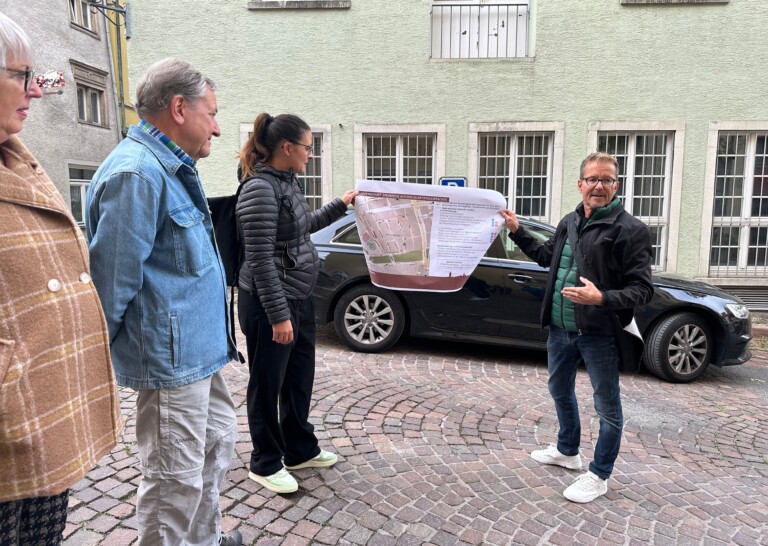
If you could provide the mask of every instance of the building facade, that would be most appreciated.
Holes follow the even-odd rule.
[[[439,184],[442,177],[465,177],[469,186],[498,190],[520,214],[555,223],[580,200],[576,185],[580,160],[591,150],[614,153],[621,163],[620,192],[627,209],[652,227],[655,270],[680,273],[723,286],[744,297],[754,310],[768,307],[768,107],[763,97],[768,77],[759,64],[768,49],[763,30],[768,22],[768,3],[745,0],[410,0],[209,0],[202,12],[193,0],[132,0],[131,85],[148,65],[165,55],[186,59],[217,81],[222,137],[214,143],[212,156],[199,165],[209,194],[233,193],[236,183],[236,154],[259,112],[299,114],[313,126],[316,153],[305,184],[310,202],[319,205],[352,186],[357,178]]]
[[[87,0],[36,0],[25,2],[14,0],[0,0],[0,10],[18,23],[30,36],[35,55],[35,69],[37,73],[62,72],[64,87],[45,88],[43,99],[33,102],[28,119],[25,123],[21,138],[46,170],[58,189],[70,203],[73,214],[78,221],[83,221],[86,187],[97,167],[121,139],[121,116],[115,92],[115,81],[113,63],[116,35],[105,15],[92,8]]]

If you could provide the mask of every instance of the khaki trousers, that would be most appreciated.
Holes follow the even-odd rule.
[[[236,436],[236,421],[234,405],[223,376],[220,371],[207,378],[194,383],[171,389],[143,390],[138,391],[136,431],[141,466],[142,480],[138,488],[137,513],[140,546],[209,546],[218,544],[220,532],[219,492],[233,455]]]

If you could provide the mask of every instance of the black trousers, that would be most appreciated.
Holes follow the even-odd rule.
[[[14,501],[0,503],[0,546],[57,546],[61,544],[66,523],[68,503],[69,489],[60,494],[52,496],[35,497]]]
[[[291,320],[294,330],[294,341],[289,345],[272,342],[272,327],[256,295],[240,290],[238,296],[238,312],[241,329],[246,337],[250,377],[247,390],[247,402],[248,420],[253,447],[249,469],[257,475],[268,476],[278,471],[284,466],[298,465],[318,455],[320,451],[313,427],[308,421],[315,369],[315,347],[316,325],[314,315],[314,304],[311,297],[303,300],[288,300],[291,310]]]

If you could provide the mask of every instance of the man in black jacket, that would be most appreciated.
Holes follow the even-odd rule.
[[[540,463],[557,465],[570,469],[582,469],[579,451],[581,431],[575,387],[575,379],[579,362],[583,361],[592,384],[594,405],[600,420],[599,435],[588,471],[579,477],[562,494],[573,502],[587,503],[606,493],[608,480],[619,452],[623,423],[619,381],[619,355],[616,340],[618,325],[625,326],[631,321],[634,307],[648,302],[652,296],[650,231],[646,225],[625,211],[618,197],[617,160],[606,153],[592,153],[582,162],[578,184],[583,202],[561,220],[553,237],[541,244],[519,224],[514,212],[510,210],[501,211],[513,240],[525,254],[542,266],[550,268],[542,309],[541,324],[550,328],[548,343],[548,388],[555,404],[559,425],[557,444],[531,453],[532,458]]]

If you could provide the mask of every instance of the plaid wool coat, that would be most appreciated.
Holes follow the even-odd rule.
[[[121,426],[119,401],[109,354],[109,340],[101,305],[90,277],[87,245],[64,200],[38,163],[15,136],[0,145],[7,166],[0,165],[0,470],[0,502],[57,494],[72,486],[115,446]]]

